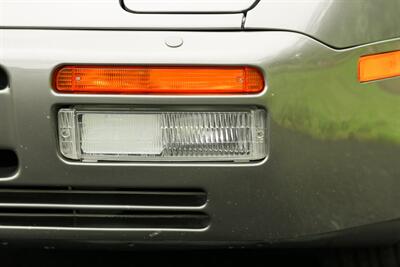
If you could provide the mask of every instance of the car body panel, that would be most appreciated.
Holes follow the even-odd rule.
[[[174,0],[149,0],[145,1],[139,0],[122,0],[122,2],[125,6],[129,10],[136,13],[171,13],[175,14],[184,13],[240,13],[246,11],[254,6],[259,0],[221,0],[217,1],[213,0],[188,0],[184,1]]]
[[[49,1],[41,0],[20,1],[10,0],[0,0],[0,27],[51,28],[82,28],[115,29],[219,29],[241,29],[243,14],[179,14],[174,15],[166,14],[133,14],[124,10],[117,0],[74,0],[70,1],[58,0]]]
[[[56,0],[51,1],[39,0],[22,1],[10,0],[0,0],[0,28],[26,28],[109,29],[186,30],[255,30],[274,30],[298,32],[309,36],[335,48],[345,48],[400,37],[400,15],[400,2],[396,0],[346,0],[292,0],[288,1],[264,0],[257,2],[242,13],[220,14],[190,14],[156,14],[136,13],[128,7],[123,8],[118,0],[86,0],[82,1],[74,0],[70,1]]]
[[[400,152],[400,124],[398,120],[400,77],[362,84],[357,81],[357,61],[361,55],[397,50],[400,46],[400,38],[344,50],[336,50],[302,34],[287,32],[206,32],[34,30],[0,30],[0,64],[10,75],[10,87],[0,92],[1,113],[0,148],[13,148],[19,156],[20,168],[14,176],[1,179],[0,186],[89,186],[149,189],[184,189],[200,188],[208,193],[208,203],[200,209],[211,216],[211,224],[208,228],[197,231],[181,229],[89,229],[0,227],[0,236],[6,237],[71,240],[137,242],[196,244],[256,243],[271,244],[292,243],[308,237],[321,236],[354,228],[399,219],[400,211],[397,206],[400,200],[397,157]],[[96,105],[164,106],[185,105],[221,106],[234,105],[263,107],[268,111],[270,123],[270,156],[261,162],[241,163],[89,163],[68,161],[61,156],[57,148],[56,114],[59,108],[75,104]],[[253,95],[187,96],[58,94],[51,89],[51,76],[54,69],[63,64],[80,64],[246,65],[257,66],[265,73],[267,88],[263,93]],[[178,36],[184,43],[180,48],[169,48],[163,41],[170,35]]]
[[[286,0],[282,1],[270,0],[261,0],[256,7],[247,13],[245,28],[250,29],[277,30],[284,30],[304,33],[329,45],[336,48],[344,48],[359,45],[395,38],[400,36],[400,15],[400,1],[396,0],[313,0]]]

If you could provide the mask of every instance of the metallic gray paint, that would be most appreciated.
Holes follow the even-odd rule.
[[[292,31],[302,33],[335,48],[345,48],[400,37],[400,1],[396,0],[262,0],[249,10],[242,13],[230,14],[152,14],[130,13],[123,9],[118,0],[75,0],[71,1],[57,0],[48,1],[43,0],[18,1],[14,0],[0,0],[0,28],[33,28],[98,29],[153,30],[241,30],[244,21],[244,30]]]
[[[343,48],[400,37],[400,1],[396,0],[261,0],[256,8],[249,11],[246,18],[245,29],[280,30],[284,30],[304,33],[329,45],[338,48]]]
[[[0,146],[15,149],[20,159],[20,170],[15,176],[0,180],[1,186],[20,185],[53,185],[146,188],[201,188],[207,191],[210,200],[202,210],[212,215],[211,227],[201,232],[162,231],[157,235],[151,235],[151,229],[127,232],[121,231],[79,231],[71,229],[24,229],[0,228],[0,236],[20,238],[92,240],[155,242],[233,243],[237,242],[266,243],[294,241],[309,237],[400,218],[400,210],[396,207],[400,200],[397,157],[400,152],[400,138],[389,133],[400,130],[397,116],[399,77],[360,85],[357,80],[357,61],[361,55],[400,49],[400,38],[346,50],[335,50],[301,34],[282,32],[173,32],[173,36],[180,36],[186,44],[174,50],[164,45],[164,39],[172,33],[166,32],[1,30],[0,63],[10,73],[11,87],[0,92],[0,120],[2,124],[0,132]],[[241,164],[227,164],[109,163],[105,164],[68,162],[57,152],[56,112],[59,107],[73,104],[178,105],[256,105],[266,108],[271,115],[271,147],[269,159],[259,163]],[[266,75],[268,90],[259,95],[233,96],[182,96],[62,95],[51,90],[51,74],[54,68],[63,63],[122,64],[208,64],[249,65],[260,66]],[[355,103],[359,113],[365,113],[380,132],[365,128],[363,118],[347,112]],[[360,128],[352,129],[353,122],[361,124]],[[323,121],[319,121],[318,113],[323,115]]]
[[[121,0],[121,4],[130,11],[136,13],[154,13],[152,14],[161,13],[177,14],[186,13],[194,14],[209,13],[217,14],[232,13],[242,13],[247,11],[255,6],[259,0],[207,0],[197,1],[199,0],[187,0],[183,1],[175,0],[159,1],[161,0],[149,0],[145,1],[139,0]]]
[[[73,28],[78,29],[82,28],[99,29],[192,29],[200,30],[209,29],[217,29],[232,30],[241,28],[242,14],[200,14],[196,15],[184,14],[168,15],[170,14],[133,14],[128,12],[122,8],[118,0],[72,0],[68,1],[62,0],[31,0],[27,1],[11,0],[0,0],[0,27],[30,27],[49,28]]]

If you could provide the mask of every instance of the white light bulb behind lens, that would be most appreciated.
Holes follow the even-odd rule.
[[[261,160],[267,156],[267,143],[266,112],[261,109],[256,109],[224,111],[148,111],[124,110],[60,109],[59,114],[59,137],[61,153],[66,157],[75,160],[100,161],[244,161]],[[71,133],[66,137],[65,132]]]

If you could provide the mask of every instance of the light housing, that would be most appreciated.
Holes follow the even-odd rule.
[[[116,65],[112,66],[94,65],[68,65],[60,68],[55,71],[53,85],[58,92],[65,93],[111,94],[253,94],[262,92],[265,86],[263,75],[258,68],[245,66],[124,66]]]
[[[379,54],[369,55],[361,57],[359,61],[359,67],[358,76],[360,82],[366,82],[378,80],[400,76],[400,51],[391,52]]]
[[[266,114],[266,110],[255,108],[205,109],[196,110],[168,109],[150,109],[99,108],[73,107],[59,110],[58,119],[60,151],[66,158],[85,161],[224,161],[248,161],[261,160],[267,156],[267,143],[268,139]]]

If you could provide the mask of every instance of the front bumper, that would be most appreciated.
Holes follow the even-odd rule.
[[[397,158],[400,152],[400,136],[399,101],[400,79],[396,78],[367,84],[359,84],[357,80],[357,66],[360,55],[396,50],[400,44],[398,39],[345,50],[334,50],[300,34],[284,32],[158,32],[43,30],[0,30],[0,64],[9,74],[10,86],[0,92],[0,149],[15,149],[19,159],[19,170],[14,175],[0,179],[0,186],[55,186],[157,189],[201,189],[208,193],[208,203],[200,209],[211,216],[211,226],[199,231],[139,229],[109,231],[105,229],[44,229],[9,227],[0,227],[0,238],[8,238],[96,241],[145,242],[211,244],[266,244],[302,241],[325,235],[400,218],[398,180],[400,169]],[[232,164],[188,163],[78,163],[65,160],[58,151],[56,116],[58,107],[78,104],[133,105],[145,106],[178,105],[254,105],[265,108],[270,116],[270,156],[261,162]],[[66,95],[55,93],[51,88],[51,76],[54,69],[61,64],[86,64],[247,65],[258,66],[264,71],[268,89],[259,95],[234,96],[180,96]],[[178,36],[184,40],[183,46],[175,49],[166,46],[163,41],[170,36]]]

